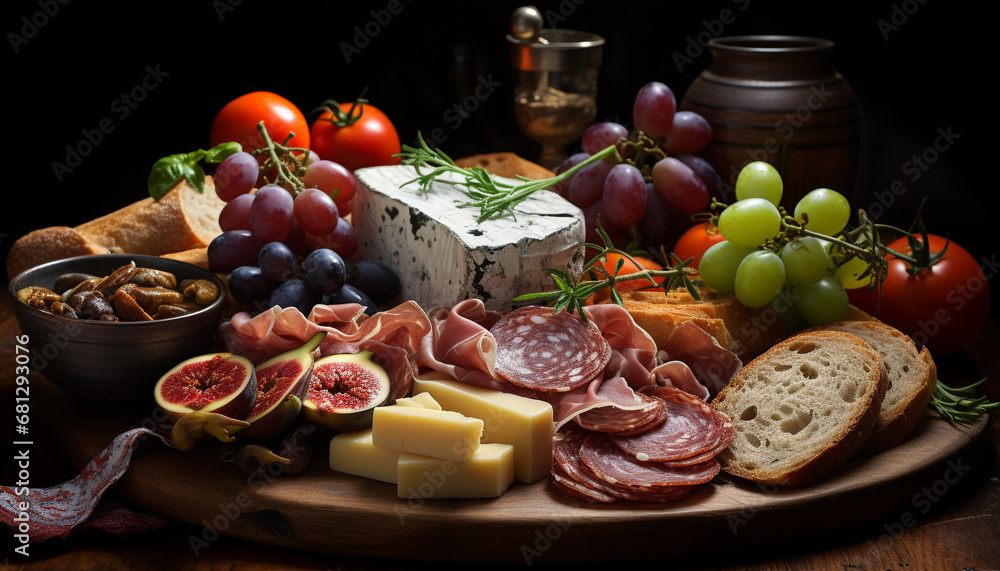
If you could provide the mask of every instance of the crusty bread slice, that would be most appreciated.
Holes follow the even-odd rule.
[[[623,306],[638,324],[649,332],[655,341],[665,340],[679,322],[694,318],[698,320],[701,327],[713,335],[720,344],[737,354],[746,361],[763,352],[784,338],[786,333],[777,314],[769,307],[751,308],[739,302],[734,294],[705,289],[699,291],[702,300],[695,300],[686,290],[675,290],[667,293],[652,291],[632,291],[623,295]]]
[[[732,419],[735,433],[729,448],[717,456],[725,472],[753,481],[789,486],[804,486],[823,479],[857,453],[874,430],[881,404],[888,387],[888,378],[878,353],[856,336],[836,331],[815,331],[798,334],[776,345],[746,365],[714,399],[712,405]]]
[[[12,245],[7,258],[8,279],[24,270],[46,262],[82,255],[121,253],[159,255],[206,247],[221,231],[218,222],[219,215],[225,204],[215,193],[213,179],[209,175],[206,179],[204,193],[199,193],[184,179],[158,201],[146,198],[101,217],[73,228],[62,226],[39,229],[22,236]]]
[[[873,454],[892,448],[906,439],[926,410],[935,388],[937,377],[936,365],[928,349],[924,347],[918,351],[913,341],[899,330],[880,321],[844,321],[817,327],[812,329],[841,331],[858,336],[879,353],[889,376],[889,388],[883,401],[875,430],[862,449],[861,454]]]

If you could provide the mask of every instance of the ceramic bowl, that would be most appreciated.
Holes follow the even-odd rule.
[[[46,263],[20,273],[11,280],[8,288],[15,316],[27,341],[30,372],[41,374],[55,384],[76,395],[103,402],[126,402],[152,399],[152,389],[161,375],[186,358],[209,352],[226,302],[225,286],[215,274],[189,263],[159,257],[127,254],[107,254],[72,258]],[[222,294],[210,305],[186,315],[159,320],[139,322],[109,322],[66,318],[36,309],[18,300],[16,292],[27,286],[53,287],[57,277],[66,273],[79,272],[100,276],[107,275],[132,261],[138,266],[172,272],[179,282],[191,278],[208,280],[216,284]]]

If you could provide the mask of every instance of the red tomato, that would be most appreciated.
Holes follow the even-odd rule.
[[[681,235],[673,249],[673,253],[682,261],[693,258],[692,263],[688,267],[697,269],[704,252],[713,245],[725,239],[715,226],[707,222],[697,224],[686,231]]]
[[[927,235],[931,253],[940,252],[948,242],[947,250],[942,259],[929,268],[911,276],[907,271],[908,263],[889,255],[889,268],[881,289],[881,308],[878,307],[878,290],[868,292],[866,288],[848,290],[849,298],[854,305],[909,335],[919,345],[926,345],[934,357],[952,355],[968,347],[982,329],[987,319],[990,302],[989,284],[983,271],[971,254],[957,244],[937,235]],[[888,248],[904,254],[912,252],[904,236],[888,244]]]
[[[361,115],[354,123],[339,126],[330,120],[334,115],[329,110],[322,113],[312,124],[310,129],[311,147],[322,159],[333,161],[342,165],[352,172],[362,167],[400,164],[400,158],[391,156],[401,151],[400,139],[394,125],[384,113],[370,104],[364,103],[361,108]],[[340,106],[345,115],[350,116],[355,103],[350,103]]]
[[[236,141],[248,152],[265,147],[265,143],[257,128],[259,122],[264,121],[268,134],[275,143],[283,143],[290,132],[296,134],[287,145],[291,147],[310,148],[310,135],[307,121],[301,111],[287,99],[271,92],[258,91],[245,94],[226,104],[215,118],[211,127],[209,142],[210,147],[227,142]],[[263,155],[258,160],[264,161]]]

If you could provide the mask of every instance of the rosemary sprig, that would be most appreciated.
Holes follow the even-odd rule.
[[[503,183],[495,180],[481,167],[462,168],[457,166],[445,152],[439,149],[431,149],[418,131],[418,147],[402,145],[402,151],[394,156],[400,156],[402,165],[414,165],[419,176],[403,184],[419,183],[420,192],[429,192],[434,182],[466,186],[465,194],[469,197],[470,201],[458,205],[462,207],[475,207],[481,210],[476,222],[481,223],[486,220],[506,216],[514,216],[514,208],[536,191],[549,188],[573,175],[579,170],[596,161],[606,159],[618,162],[622,161],[614,145],[608,147],[555,177],[537,180],[522,178],[520,184],[514,185]],[[461,175],[461,181],[440,177],[447,172]],[[433,169],[422,173],[421,168]]]
[[[953,425],[957,423],[971,423],[976,421],[981,415],[986,414],[1000,415],[1000,402],[991,402],[984,395],[976,396],[975,388],[984,382],[986,378],[964,387],[952,388],[938,380],[930,403],[940,414],[948,419]]]
[[[597,250],[597,254],[585,263],[579,276],[571,276],[566,270],[550,268],[549,272],[556,288],[552,291],[525,294],[514,298],[515,302],[532,302],[544,300],[557,311],[565,311],[578,314],[586,323],[587,318],[583,309],[588,298],[603,289],[609,289],[611,300],[618,305],[623,305],[623,300],[615,285],[622,282],[640,279],[648,280],[651,286],[659,285],[654,278],[665,278],[662,284],[665,292],[675,289],[679,280],[696,300],[701,300],[698,289],[685,271],[691,259],[682,261],[671,254],[677,264],[674,268],[667,270],[646,270],[625,274],[620,274],[626,258],[637,267],[641,267],[629,253],[614,247],[609,236],[598,224],[596,231],[603,241],[603,245],[586,243],[585,248]],[[613,272],[609,272],[601,262],[610,252],[621,255],[616,264]]]

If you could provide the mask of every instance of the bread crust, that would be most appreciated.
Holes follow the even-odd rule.
[[[184,178],[159,201],[146,198],[106,215],[75,227],[57,226],[35,230],[18,239],[8,252],[7,269],[8,278],[12,278],[22,271],[46,262],[77,256],[112,253],[159,255],[206,247],[221,231],[218,225],[218,216],[225,204],[214,191],[214,182],[210,176],[206,178],[204,193],[198,193]]]
[[[717,457],[726,472],[748,480],[792,487],[806,486],[823,479],[844,464],[860,450],[875,429],[882,401],[888,388],[889,379],[878,353],[856,336],[836,331],[812,331],[798,334],[776,345],[746,365],[712,401],[713,407],[729,416],[738,427],[741,412],[747,404],[742,398],[762,398],[764,394],[744,393],[744,385],[753,381],[761,382],[757,375],[772,366],[778,355],[810,343],[836,345],[846,351],[857,354],[870,366],[867,375],[862,381],[868,388],[852,415],[842,422],[835,433],[825,434],[819,452],[806,454],[800,459],[791,458],[789,467],[780,469],[766,468],[747,470],[740,464],[747,459],[734,456],[733,445]],[[788,450],[787,454],[795,454],[795,450]]]
[[[863,455],[870,455],[892,448],[906,439],[924,415],[934,391],[937,379],[936,365],[927,347],[918,350],[912,340],[899,330],[878,320],[862,321],[844,321],[816,327],[810,330],[835,330],[857,335],[883,356],[886,366],[892,359],[911,359],[914,363],[904,375],[904,371],[892,370],[890,376],[890,388],[883,403],[875,430],[859,453]]]
[[[516,179],[521,176],[531,179],[539,180],[555,177],[555,173],[533,162],[527,160],[512,152],[495,152],[468,156],[455,160],[455,164],[461,168],[480,167],[492,174],[503,177]]]
[[[705,289],[700,291],[701,300],[696,300],[687,292],[682,290],[672,291],[668,293],[636,290],[623,294],[623,306],[640,326],[650,333],[657,345],[661,346],[680,322],[693,319],[723,346],[735,353],[745,362],[786,338],[786,333],[779,318],[768,308],[751,308],[739,302],[734,295]]]

